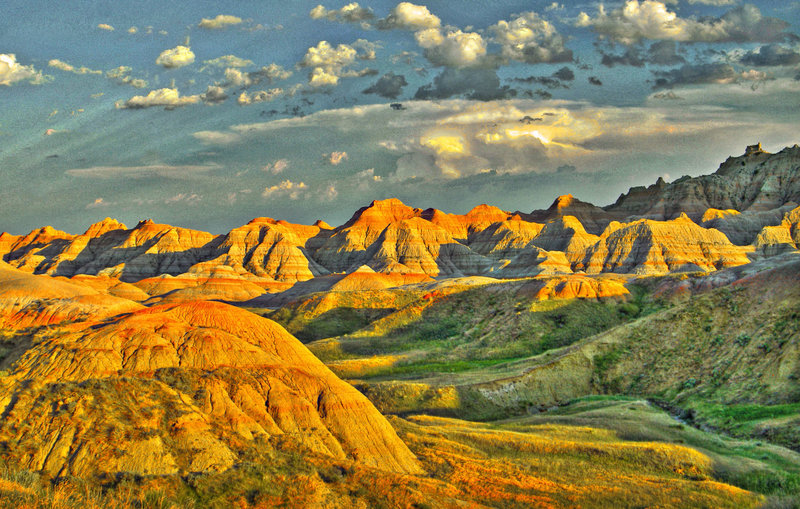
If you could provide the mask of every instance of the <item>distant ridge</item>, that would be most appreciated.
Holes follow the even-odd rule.
[[[709,271],[750,262],[750,258],[797,249],[795,227],[800,196],[800,148],[796,145],[770,155],[758,145],[748,146],[744,155],[726,159],[715,173],[697,177],[683,177],[669,184],[660,178],[651,187],[633,187],[612,205],[601,208],[568,194],[558,197],[549,208],[528,213],[507,211],[483,204],[462,215],[408,206],[395,198],[375,201],[355,212],[348,222],[335,228],[320,220],[307,226],[261,216],[221,236],[144,220],[131,229],[109,217],[89,227],[83,235],[73,235],[45,226],[24,235],[0,234],[0,255],[9,265],[28,272],[61,276],[95,275],[115,278],[149,288],[156,286],[180,293],[215,280],[215,298],[241,300],[323,276],[369,269],[379,274],[435,277],[484,276],[507,278],[587,271],[644,274],[699,270]]]

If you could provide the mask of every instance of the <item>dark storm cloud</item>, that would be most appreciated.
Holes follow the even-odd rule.
[[[705,64],[687,64],[679,68],[666,71],[658,71],[654,72],[656,79],[653,89],[668,88],[672,88],[677,86],[703,84],[728,83],[735,81],[739,76],[735,70],[731,65],[723,63],[709,63]]]
[[[739,59],[742,64],[757,66],[792,66],[800,63],[800,54],[792,49],[778,44],[770,44],[762,46],[757,50],[750,51]]]
[[[602,86],[604,84],[603,83],[598,77],[594,76],[590,76],[588,79],[588,83],[592,85],[598,86]]]
[[[485,101],[507,99],[516,96],[516,91],[507,86],[500,86],[500,81],[495,71],[491,69],[469,69],[447,68],[435,78],[433,83],[419,88],[415,95],[415,99],[444,99],[456,96],[463,95],[469,99]]]
[[[362,91],[365,94],[376,94],[384,98],[395,99],[402,93],[402,89],[408,84],[404,75],[396,74],[389,72],[378,79],[378,81],[368,88]]]

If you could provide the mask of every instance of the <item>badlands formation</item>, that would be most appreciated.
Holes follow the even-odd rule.
[[[642,423],[640,435],[592,428],[605,423],[565,419],[533,425],[524,418],[554,405],[582,405],[580,398],[604,394],[663,398],[673,405],[695,402],[669,391],[701,389],[719,374],[711,359],[723,343],[730,367],[746,344],[756,369],[768,372],[783,393],[796,386],[796,332],[795,300],[800,230],[800,150],[796,145],[771,155],[754,145],[742,156],[727,159],[714,174],[633,188],[611,205],[601,208],[565,194],[547,209],[520,213],[482,205],[462,215],[411,207],[395,199],[371,202],[341,226],[300,225],[263,217],[220,235],[143,220],[132,228],[108,217],[77,236],[46,226],[23,235],[0,233],[0,462],[9,471],[34,472],[46,482],[80,478],[110,489],[129,477],[180,497],[189,489],[198,505],[251,505],[460,507],[484,505],[498,507],[614,506],[626,492],[653,506],[753,507],[763,502],[764,487],[739,476],[775,467],[761,456],[731,471],[715,468],[730,446],[703,449],[688,431],[671,442]],[[740,323],[701,325],[677,314],[705,291],[728,304],[730,287],[754,297],[772,284],[783,289],[754,321],[770,325],[776,343],[726,339]],[[680,338],[713,333],[695,374],[676,368],[640,337],[668,337],[682,359],[694,353]],[[770,404],[776,396],[741,381],[752,375],[743,371],[712,387],[719,392],[734,383],[736,398],[720,393],[719,404]],[[31,487],[0,478],[0,498],[30,502]],[[797,451],[790,421],[771,424],[769,440]],[[664,417],[643,400],[627,405],[654,422]],[[800,466],[800,455],[787,449],[768,449],[786,465]],[[453,420],[488,416],[523,419],[495,425]],[[782,266],[790,267],[779,284],[769,278]],[[780,370],[769,372],[769,356],[779,356]],[[695,332],[678,335],[669,328],[674,323]],[[636,363],[643,359],[663,365],[646,370]],[[671,321],[655,312],[673,306]],[[789,396],[774,400],[785,406],[797,403]],[[628,411],[602,403],[603,411]],[[338,376],[353,378],[359,390]]]

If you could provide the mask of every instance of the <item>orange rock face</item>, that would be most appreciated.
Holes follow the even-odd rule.
[[[311,450],[338,458],[349,457],[373,467],[399,472],[420,473],[418,463],[388,423],[362,394],[335,376],[296,339],[274,322],[221,303],[195,302],[142,309],[109,322],[72,327],[54,334],[44,334],[22,355],[0,388],[0,405],[5,419],[0,424],[0,438],[10,446],[4,453],[22,467],[58,475],[127,472],[142,474],[224,470],[235,463],[240,444],[281,436],[296,441]],[[118,441],[102,439],[95,433],[108,429],[120,434]],[[32,442],[53,444],[28,452]],[[19,433],[21,425],[29,427],[31,433]],[[23,380],[37,380],[37,384],[23,384]],[[114,403],[105,400],[114,393]]]

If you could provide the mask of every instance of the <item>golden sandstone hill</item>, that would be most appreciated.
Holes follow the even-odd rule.
[[[296,339],[274,322],[222,303],[196,302],[147,308],[115,297],[100,296],[69,283],[2,268],[1,277],[4,328],[15,322],[20,327],[38,324],[63,325],[44,329],[18,345],[18,354],[7,356],[0,365],[10,371],[0,381],[2,458],[26,469],[56,476],[75,475],[90,477],[124,472],[143,475],[219,471],[231,467],[248,448],[269,449],[284,437],[311,451],[335,458],[351,458],[365,465],[397,472],[417,473],[421,470],[413,455],[378,411],[353,387],[337,378]],[[17,311],[26,302],[50,300],[54,302],[35,311]],[[14,289],[26,283],[28,301],[17,304]],[[79,311],[58,304],[71,300]]]
[[[410,207],[395,199],[376,201],[356,212],[348,222],[334,229],[321,221],[309,226],[260,217],[221,236],[144,220],[132,229],[110,218],[89,227],[83,235],[71,235],[47,226],[21,236],[0,234],[0,254],[5,262],[27,272],[77,278],[97,276],[135,284],[142,293],[133,300],[180,301],[199,297],[244,302],[264,294],[284,291],[294,284],[332,274],[353,273],[364,266],[379,274],[439,277],[484,276],[511,278],[579,272],[657,274],[677,271],[712,270],[748,263],[753,256],[768,256],[797,248],[797,203],[800,199],[800,148],[792,147],[772,155],[750,146],[746,155],[728,159],[715,174],[694,178],[684,177],[672,183],[659,182],[647,188],[634,188],[605,210],[567,195],[558,198],[548,210],[514,214],[484,204],[463,215]],[[366,285],[375,285],[375,276],[361,276]],[[127,286],[128,296],[137,292]]]

